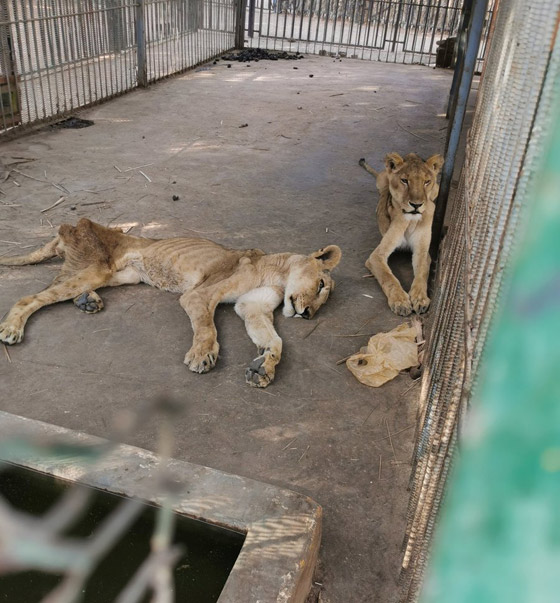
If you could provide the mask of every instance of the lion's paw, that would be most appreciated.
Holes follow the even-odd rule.
[[[73,300],[76,307],[82,311],[86,313],[96,313],[102,310],[104,306],[103,302],[99,295],[93,291],[85,292],[78,296]]]
[[[0,324],[0,341],[4,343],[9,345],[13,345],[21,342],[23,338],[24,330],[23,328],[18,328],[6,322]]]
[[[418,314],[424,313],[429,309],[431,299],[424,294],[416,294],[411,291],[410,298],[413,310]]]
[[[275,370],[275,363],[271,362],[270,355],[264,354],[254,359],[250,364],[245,373],[246,383],[254,387],[265,388],[274,380]]]
[[[412,310],[412,306],[411,301],[408,295],[403,291],[402,294],[392,296],[388,301],[390,309],[396,314],[402,316],[407,316],[411,314]]]
[[[196,373],[207,373],[215,367],[218,356],[218,345],[216,344],[211,350],[195,345],[189,350],[185,356],[184,362],[190,370]]]

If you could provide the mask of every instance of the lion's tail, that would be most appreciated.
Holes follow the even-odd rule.
[[[364,158],[359,159],[359,165],[363,167],[364,169],[375,177],[377,178],[378,174],[377,170],[376,172],[369,164],[368,165]]]
[[[42,247],[26,255],[7,257],[0,257],[0,265],[7,266],[18,266],[30,264],[36,264],[56,256],[57,254],[56,248],[60,241],[59,235],[57,237]]]

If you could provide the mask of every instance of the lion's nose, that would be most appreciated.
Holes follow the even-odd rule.
[[[409,203],[415,210],[422,206],[424,204],[422,203],[415,203],[409,202]]]
[[[310,314],[309,307],[306,307],[303,311],[302,313],[301,311],[301,316],[306,319],[308,319],[310,318]]]

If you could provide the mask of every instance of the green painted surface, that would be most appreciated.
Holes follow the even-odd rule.
[[[557,101],[549,142],[543,150],[538,172],[530,189],[524,237],[513,263],[513,270],[504,290],[503,302],[483,361],[480,385],[474,398],[456,469],[451,479],[422,599],[426,603],[547,603],[560,600],[560,109]]]

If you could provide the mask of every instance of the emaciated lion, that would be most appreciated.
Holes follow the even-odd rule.
[[[378,281],[387,298],[391,310],[399,315],[406,316],[412,312],[421,313],[426,312],[430,303],[427,292],[429,270],[431,261],[429,251],[435,203],[439,190],[437,178],[445,160],[438,153],[423,161],[417,154],[411,153],[402,158],[398,153],[392,152],[385,157],[385,169],[378,173],[361,158],[359,164],[375,177],[379,196],[376,214],[382,240],[366,261],[366,266]],[[409,293],[405,292],[402,286],[389,267],[388,259],[395,249],[411,249],[414,278]]]
[[[194,334],[192,346],[183,360],[192,372],[207,373],[215,366],[219,351],[214,313],[218,303],[235,303],[235,311],[244,320],[247,332],[258,349],[258,357],[252,361],[246,371],[246,382],[252,386],[265,387],[273,381],[276,367],[281,358],[282,341],[273,327],[273,311],[283,301],[283,314],[288,317],[311,318],[326,301],[335,284],[329,272],[337,266],[341,258],[340,247],[330,245],[307,256],[291,253],[266,254],[259,249],[233,250],[202,238],[151,239],[124,234],[120,229],[106,228],[87,219],[81,219],[76,226],[61,225],[57,237],[40,249],[24,256],[0,258],[0,265],[13,266],[37,263],[58,256],[64,259],[60,272],[51,285],[39,293],[22,298],[13,306],[0,326],[0,341],[14,345],[22,340],[26,323],[31,314],[47,305],[71,299],[78,308],[87,313],[95,313],[103,309],[103,302],[95,290],[105,287],[146,283],[167,291],[181,293],[180,304],[190,318]]]

